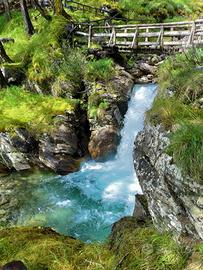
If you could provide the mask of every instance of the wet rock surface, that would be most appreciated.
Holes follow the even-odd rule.
[[[156,227],[162,231],[168,230],[173,232],[177,238],[181,236],[186,235],[199,239],[203,239],[203,223],[202,202],[203,186],[199,184],[189,177],[184,177],[178,167],[173,162],[172,157],[166,154],[166,149],[170,142],[168,136],[170,132],[167,132],[160,126],[155,127],[147,124],[143,130],[138,135],[135,141],[134,156],[134,163],[138,178],[144,194],[146,197],[150,214]]]
[[[116,75],[113,77],[108,85],[101,84],[98,89],[93,85],[89,85],[89,96],[92,94],[101,92],[101,99],[105,101],[108,105],[107,108],[102,109],[98,109],[96,117],[89,116],[89,120],[91,135],[88,148],[91,156],[93,159],[100,160],[107,158],[110,155],[115,153],[117,146],[119,142],[120,135],[120,131],[123,123],[124,116],[127,110],[128,106],[128,102],[133,85],[133,77],[121,67],[117,65],[116,68]]]

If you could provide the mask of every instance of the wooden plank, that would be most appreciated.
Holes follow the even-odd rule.
[[[162,23],[146,24],[136,24],[128,25],[130,24],[126,25],[114,25],[115,28],[132,28],[138,26],[141,30],[143,26],[143,30],[144,29],[148,28],[153,27],[157,28],[162,26],[166,27],[170,27],[172,26],[177,27],[182,26],[180,27],[185,26],[190,26],[195,22],[193,21],[186,21],[184,22],[178,22],[166,23]],[[102,29],[107,28],[104,26],[94,26],[95,29]],[[200,20],[201,24],[203,24],[203,20]],[[110,29],[113,26],[109,26]]]
[[[168,32],[164,32],[164,37],[183,37],[188,36],[190,35],[190,31],[178,31],[170,32],[166,31]],[[160,33],[160,30],[159,32],[139,33],[139,37],[146,38],[144,37],[150,38],[155,37],[159,37]],[[117,32],[116,35],[116,37],[121,38],[132,38],[134,37],[134,33],[124,33]],[[94,32],[93,37],[109,37],[112,35],[109,33],[95,33]],[[136,31],[136,27],[134,30]]]
[[[186,42],[178,41],[165,41],[164,44],[163,48],[165,46],[179,46],[186,45]],[[156,45],[160,46],[161,45],[156,42],[138,42],[138,46],[154,46],[152,45],[158,46]],[[132,43],[133,42],[118,42],[117,40],[117,46],[121,45],[124,46],[129,46],[129,48]]]

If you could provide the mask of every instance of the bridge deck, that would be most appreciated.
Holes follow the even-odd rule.
[[[186,48],[194,46],[203,46],[203,19],[200,20],[184,22],[148,24],[122,25],[99,26],[91,25],[85,27],[81,25],[81,31],[77,31],[76,34],[83,37],[87,39],[88,47],[91,48],[94,44],[98,43],[103,46],[108,47],[117,46],[120,50],[124,50],[147,49],[175,49]]]

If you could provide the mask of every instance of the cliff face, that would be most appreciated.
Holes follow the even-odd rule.
[[[203,187],[194,181],[196,180],[183,176],[177,166],[173,162],[173,158],[166,154],[166,149],[170,142],[168,137],[169,133],[164,130],[161,126],[153,126],[146,124],[144,129],[136,137],[134,151],[134,163],[138,178],[144,194],[147,198],[148,206],[151,216],[155,225],[159,230],[164,231],[168,230],[173,232],[177,238],[181,236],[190,236],[199,239],[203,239]]]

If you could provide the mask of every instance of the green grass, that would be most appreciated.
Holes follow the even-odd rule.
[[[46,269],[51,270],[111,270],[115,267],[114,255],[105,245],[99,244],[93,244],[85,245],[79,241],[74,239],[56,234],[47,229],[43,230],[36,228],[22,228],[15,228],[0,230],[0,265],[2,265],[9,261],[16,260],[21,260],[25,263],[29,270],[42,270]]]
[[[171,139],[171,143],[167,151],[171,155],[173,155],[174,161],[182,170],[184,174],[188,175],[192,177],[202,184],[203,182],[203,124],[196,124],[182,124],[180,128],[176,132],[172,134]]]
[[[172,135],[170,138],[171,143],[167,153],[173,156],[175,162],[182,171],[183,175],[188,175],[194,178],[197,182],[202,182],[203,168],[203,111],[200,100],[203,96],[203,70],[201,67],[203,64],[203,52],[202,48],[197,50],[192,50],[186,53],[178,54],[176,56],[170,57],[162,64],[158,72],[159,90],[158,95],[154,102],[152,108],[147,113],[147,117],[150,122],[155,125],[162,124],[166,129],[173,130]]]
[[[38,94],[31,93],[26,91],[19,87],[10,87],[0,92],[0,131],[11,131],[18,127],[23,127],[27,128],[31,131],[38,133],[52,129],[53,129],[54,117],[59,114],[65,114],[66,111],[74,111],[75,107],[77,101],[59,98],[54,98],[51,96],[46,96]]]
[[[122,224],[114,234],[115,238],[111,238],[110,244],[111,248],[108,243],[100,243],[84,244],[77,240],[67,237],[59,235],[47,229],[31,228],[22,227],[20,228],[13,228],[0,230],[0,266],[9,261],[16,260],[22,260],[27,266],[29,270],[42,270],[46,269],[51,270],[108,270],[118,269],[139,270],[183,270],[188,258],[188,253],[185,248],[176,243],[172,238],[170,234],[160,234],[151,225],[147,227],[138,227],[135,223],[134,218],[125,218],[125,224]]]
[[[201,122],[203,118],[203,110],[201,109],[195,108],[191,105],[186,105],[176,98],[174,98],[158,96],[155,100],[151,109],[146,114],[147,118],[152,124],[156,125],[161,124],[167,129],[171,129],[174,125],[179,124],[180,124],[184,121],[195,122]]]
[[[90,61],[87,65],[86,74],[86,78],[91,81],[97,81],[102,80],[107,81],[109,80],[115,75],[114,64],[113,60],[108,58],[104,58],[104,59]]]
[[[139,0],[135,1],[129,0],[122,0],[118,1],[108,0],[79,0],[79,2],[100,8],[102,5],[107,4],[114,8],[116,8],[122,12],[123,16],[133,20],[135,22],[140,19],[147,21],[170,21],[174,19],[179,20],[184,20],[188,18],[192,19],[197,18],[202,9],[202,4],[200,0],[196,0],[192,1],[188,0]],[[73,12],[72,16],[80,20],[80,16],[86,16],[90,19],[94,18],[89,14],[85,15],[80,12]]]
[[[179,270],[184,269],[187,260],[188,254],[184,247],[179,245],[174,241],[169,233],[158,233],[156,229],[150,224],[142,226],[142,225],[136,223],[135,219],[132,217],[124,217],[116,226],[110,242],[113,250],[117,255],[120,261],[125,257],[122,264],[121,269],[136,270]]]
[[[203,91],[202,87],[203,83],[203,69],[197,67],[202,66],[203,62],[203,52],[202,48],[197,50],[192,50],[187,53],[177,54],[176,56],[170,57],[162,64],[159,70],[158,75],[158,80],[161,92],[163,92],[169,87],[173,90],[176,97],[181,100],[185,103],[189,103],[193,102],[203,95]]]

